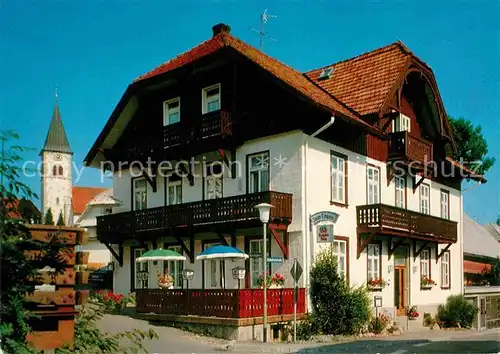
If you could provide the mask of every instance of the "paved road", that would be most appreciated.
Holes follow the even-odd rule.
[[[98,323],[101,329],[108,332],[119,332],[136,328],[146,330],[153,328],[158,334],[161,339],[145,342],[145,347],[152,353],[175,353],[202,354],[227,352],[236,353],[296,353],[301,354],[324,353],[370,353],[393,354],[432,353],[500,353],[500,330],[480,332],[472,331],[457,332],[427,331],[415,334],[408,333],[401,336],[367,339],[348,343],[334,344],[320,344],[316,343],[296,344],[250,342],[236,343],[199,336],[174,328],[163,326],[152,326],[148,322],[124,316],[107,315]],[[229,350],[225,350],[229,343]]]

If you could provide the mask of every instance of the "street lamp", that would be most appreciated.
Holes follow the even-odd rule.
[[[240,289],[240,284],[241,280],[245,278],[246,270],[244,267],[236,267],[232,269],[232,271],[233,279],[238,280],[238,289]]]
[[[259,215],[260,219],[263,224],[263,260],[265,272],[264,271],[263,294],[263,342],[268,342],[267,333],[267,224],[269,220],[270,214],[270,209],[275,206],[267,203],[262,203],[255,206],[259,211]]]
[[[194,275],[194,270],[188,269],[183,269],[182,272],[182,276],[183,280],[186,280],[187,288],[188,291],[189,289],[189,281],[191,281],[193,279]]]

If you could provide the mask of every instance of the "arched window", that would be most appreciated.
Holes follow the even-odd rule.
[[[58,171],[59,171],[59,175],[61,175],[62,177],[63,173],[63,167],[61,166],[59,166]]]
[[[59,205],[59,199],[57,196],[56,201],[56,205]]]
[[[53,175],[56,176],[57,174],[57,166],[53,166]]]

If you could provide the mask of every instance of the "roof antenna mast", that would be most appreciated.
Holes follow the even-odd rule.
[[[263,51],[263,45],[264,39],[268,39],[274,42],[278,42],[277,40],[267,35],[264,29],[265,25],[271,17],[272,18],[277,18],[277,16],[268,14],[267,9],[260,15],[260,30],[259,30],[255,28],[251,27],[251,29],[259,34],[260,40],[260,50]]]

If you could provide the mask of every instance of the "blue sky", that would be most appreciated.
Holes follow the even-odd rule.
[[[390,43],[399,39],[433,68],[447,112],[453,116],[463,116],[482,126],[492,156],[500,156],[500,25],[496,18],[500,12],[500,2],[494,1],[409,1],[405,2],[351,1],[188,1],[155,2],[151,1],[24,1],[4,0],[1,5],[0,76],[0,116],[4,129],[15,129],[22,135],[21,144],[37,149],[26,154],[26,158],[38,161],[38,153],[45,139],[53,108],[55,86],[59,87],[61,112],[76,162],[81,162],[129,83],[139,75],[210,37],[212,25],[222,22],[232,25],[232,34],[258,47],[258,36],[248,28],[259,24],[259,13],[269,7],[269,13],[279,15],[266,25],[270,35],[280,42],[264,44],[266,52],[297,69],[303,71],[335,62]],[[494,221],[500,212],[500,159],[487,176],[489,183],[464,193],[465,211],[480,222]],[[86,169],[78,185],[100,185],[100,179],[98,171]],[[37,193],[40,189],[39,177],[26,180]]]

